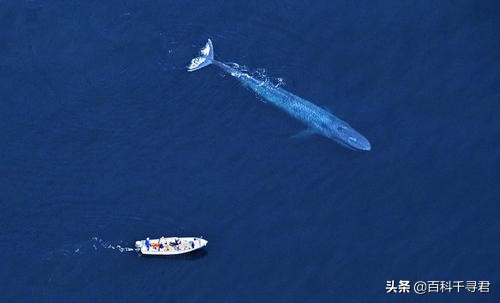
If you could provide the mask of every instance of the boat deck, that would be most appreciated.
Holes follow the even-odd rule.
[[[138,241],[140,244],[140,250],[142,254],[151,255],[172,255],[185,253],[196,250],[205,246],[206,246],[207,242],[206,240],[199,238],[177,238],[171,237],[171,238],[149,239],[149,248],[146,244],[146,240]]]

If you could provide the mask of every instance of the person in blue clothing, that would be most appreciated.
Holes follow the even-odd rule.
[[[175,250],[179,250],[179,244],[181,243],[179,239],[176,238],[174,242],[170,242],[169,245],[173,247]]]
[[[149,237],[147,237],[145,243],[146,246],[148,251],[150,250],[150,242]]]

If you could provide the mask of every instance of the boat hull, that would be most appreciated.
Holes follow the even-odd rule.
[[[199,237],[163,237],[159,239],[149,239],[149,245],[147,245],[146,240],[142,240],[136,241],[136,248],[144,255],[176,255],[188,253],[197,250],[206,246],[208,241]]]

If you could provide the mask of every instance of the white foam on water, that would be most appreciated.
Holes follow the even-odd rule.
[[[270,84],[277,88],[285,86],[286,84],[283,78],[281,77],[277,77],[269,76],[267,70],[264,68],[257,68],[256,70],[251,73],[251,76],[258,80],[262,81],[263,84]]]

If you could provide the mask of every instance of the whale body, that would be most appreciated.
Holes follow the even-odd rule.
[[[346,122],[338,118],[328,111],[306,100],[268,82],[259,80],[226,64],[214,59],[214,51],[212,42],[209,38],[207,43],[200,51],[200,55],[192,60],[187,70],[191,72],[212,64],[216,65],[224,71],[237,79],[245,86],[252,90],[257,94],[277,107],[283,110],[293,117],[305,124],[308,128],[298,134],[301,136],[317,133],[335,141],[345,147],[356,150],[371,151],[371,145],[365,137],[355,130]]]

